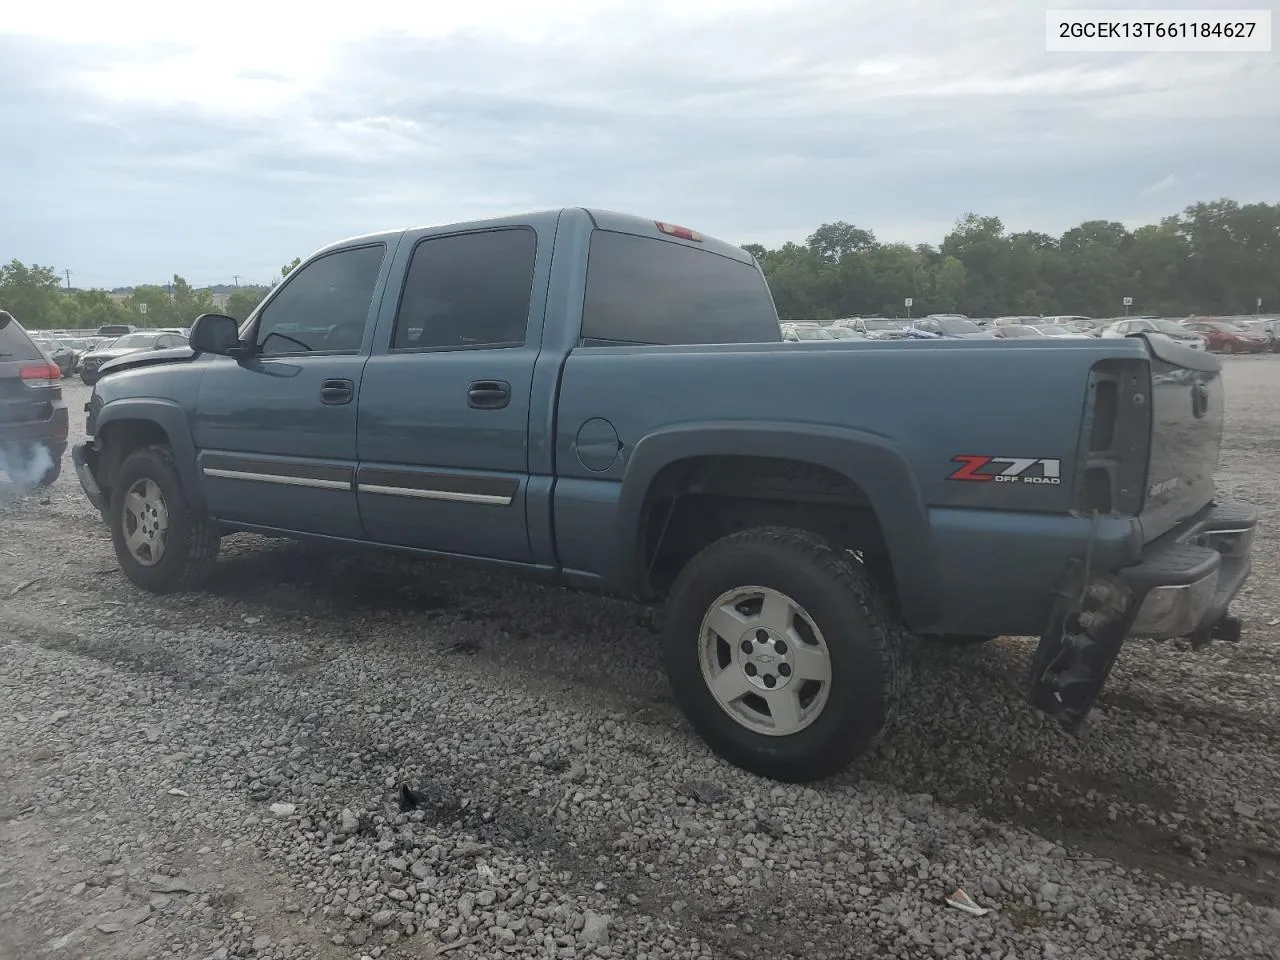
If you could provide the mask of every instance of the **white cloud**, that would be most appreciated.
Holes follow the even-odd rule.
[[[541,4],[480,0],[449,6],[400,1],[324,8],[297,2],[251,3],[240,0],[200,9],[140,0],[108,4],[55,0],[6,11],[0,26],[0,101],[8,138],[25,146],[0,156],[0,246],[25,259],[69,265],[83,275],[164,275],[188,263],[250,276],[338,236],[402,224],[442,222],[579,202],[660,215],[739,241],[801,239],[821,222],[844,218],[890,240],[937,242],[956,218],[971,210],[1001,215],[1012,228],[1058,231],[1082,219],[1144,216],[1147,198],[1172,205],[1224,195],[1275,200],[1272,158],[1280,147],[1280,63],[1267,56],[1045,54],[1043,9],[1018,0],[970,4],[914,0],[872,6],[839,0],[651,0],[548,0]],[[1184,175],[1161,186],[1173,156]]]
[[[1172,173],[1144,188],[1142,192],[1143,195],[1148,195],[1170,191],[1177,182],[1176,176]]]

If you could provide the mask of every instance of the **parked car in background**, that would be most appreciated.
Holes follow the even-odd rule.
[[[1237,325],[1251,332],[1261,333],[1268,338],[1270,352],[1280,352],[1280,320],[1273,318],[1253,318],[1235,321]]]
[[[1046,339],[1045,334],[1029,324],[1009,323],[993,327],[990,332],[991,336],[998,339]]]
[[[1210,351],[1232,354],[1237,353],[1260,353],[1269,351],[1272,347],[1269,339],[1263,332],[1253,332],[1235,324],[1221,320],[1211,320],[1196,319],[1183,322],[1183,326],[1187,329],[1201,335]]]
[[[0,310],[0,469],[7,474],[11,483],[21,486],[46,486],[57,480],[68,441],[68,413],[62,396],[61,371],[10,313]]]
[[[98,336],[117,338],[126,334],[134,332],[137,328],[133,325],[125,324],[107,324],[99,327],[97,331]]]
[[[833,338],[839,340],[862,340],[867,339],[865,335],[849,327],[838,327],[833,325],[824,328],[827,333]]]
[[[136,332],[119,337],[105,346],[97,348],[84,356],[81,361],[80,378],[87,385],[92,385],[98,381],[102,367],[110,361],[125,356],[142,351],[153,351],[184,347],[188,344],[187,339],[176,334],[168,333]]]
[[[1092,339],[1092,335],[1073,330],[1064,325],[1048,323],[1029,324],[1029,328],[1035,330],[1048,339]]]
[[[1076,332],[1087,334],[1091,336],[1098,336],[1103,328],[1107,325],[1109,321],[1077,315],[1061,315],[1043,317],[1041,322],[1064,326]]]
[[[89,339],[62,335],[55,338],[73,352],[75,356],[75,361],[72,368],[72,373],[78,373],[83,355],[91,350],[95,342]]]
[[[825,340],[830,341],[837,339],[824,328],[816,324],[802,324],[783,322],[781,326],[783,340],[788,342],[815,341]]]
[[[978,324],[966,317],[955,315],[933,315],[914,322],[912,326],[916,329],[945,338],[954,339],[964,339],[987,338],[987,334]]]
[[[938,339],[939,335],[914,328],[908,321],[879,317],[870,318],[847,318],[834,321],[832,327],[846,327],[855,331],[872,340],[916,339]]]
[[[50,337],[42,336],[38,333],[29,333],[31,339],[48,358],[58,366],[61,376],[65,378],[73,374],[77,361],[77,357],[74,351],[64,344]]]
[[[1157,333],[1169,337],[1178,342],[1193,349],[1205,350],[1207,347],[1205,338],[1182,324],[1167,318],[1159,318],[1153,319],[1139,318],[1119,321],[1104,328],[1100,335],[1105,338],[1114,338],[1146,333]]]

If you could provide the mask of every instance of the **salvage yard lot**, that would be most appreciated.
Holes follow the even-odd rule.
[[[671,704],[647,610],[637,605],[438,564],[356,555],[245,536],[230,538],[206,590],[158,599],[135,591],[117,570],[106,532],[68,469],[55,486],[0,506],[0,957],[56,957],[743,957],[1275,957],[1280,954],[1280,483],[1280,356],[1225,360],[1228,408],[1221,491],[1258,504],[1262,517],[1253,576],[1233,610],[1247,620],[1243,641],[1192,654],[1184,644],[1129,643],[1081,744],[1064,737],[1024,700],[1028,640],[1004,639],[974,651],[921,647],[898,722],[875,753],[843,776],[808,788],[764,782],[714,759]],[[959,885],[993,912],[973,918],[941,903]],[[67,384],[75,440],[89,391]],[[415,810],[399,811],[400,784],[413,788]]]

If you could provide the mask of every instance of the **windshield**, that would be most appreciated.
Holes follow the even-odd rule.
[[[1041,332],[1047,335],[1056,336],[1071,335],[1072,331],[1063,326],[1055,324],[1045,324],[1035,327]]]
[[[1189,336],[1189,331],[1182,325],[1170,320],[1155,320],[1151,322],[1156,331],[1171,336],[1180,336],[1184,337]]]
[[[835,339],[860,339],[859,335],[856,331],[846,328],[827,328],[826,332]]]
[[[1233,323],[1223,322],[1219,322],[1208,325],[1220,331],[1235,333],[1247,333],[1245,329]]]
[[[897,321],[886,319],[877,319],[875,320],[866,320],[862,321],[867,330],[892,330],[899,329],[904,325]]]
[[[820,328],[799,327],[795,331],[800,340],[825,340],[834,339],[828,332]]]
[[[153,343],[155,339],[154,335],[148,334],[132,334],[121,337],[110,344],[112,349],[121,348],[143,348],[150,347]]]
[[[968,319],[954,318],[952,319],[943,319],[938,321],[941,330],[946,333],[956,335],[968,334],[981,332],[981,327],[976,323]]]

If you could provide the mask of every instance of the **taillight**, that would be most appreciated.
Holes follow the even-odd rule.
[[[700,234],[685,227],[659,221],[655,221],[655,225],[661,233],[678,238],[696,242],[701,242],[703,238]]]
[[[62,380],[60,368],[55,364],[49,363],[41,363],[24,366],[20,369],[19,376],[24,385],[30,388],[40,388],[60,385]]]

